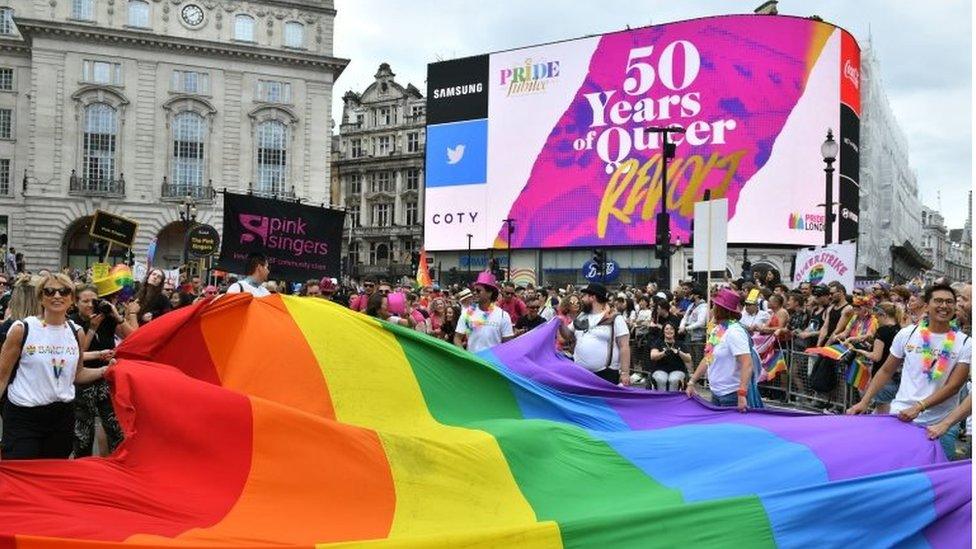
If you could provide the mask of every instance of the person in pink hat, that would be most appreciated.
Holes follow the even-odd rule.
[[[738,323],[741,313],[741,297],[733,290],[722,288],[712,298],[712,318],[714,325],[707,335],[704,357],[689,380],[686,390],[689,397],[694,396],[696,382],[706,373],[712,395],[712,404],[722,407],[736,407],[740,411],[744,411],[749,407],[748,394],[753,375],[753,367],[749,333]]]
[[[475,353],[494,346],[515,337],[511,317],[500,307],[495,304],[499,294],[499,289],[494,275],[489,271],[483,271],[479,275],[472,289],[477,302],[463,309],[455,331],[454,344]]]

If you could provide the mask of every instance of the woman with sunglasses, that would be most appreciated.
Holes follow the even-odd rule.
[[[73,450],[75,415],[73,401],[75,397],[75,384],[91,383],[103,378],[107,367],[87,368],[82,367],[82,330],[67,319],[67,313],[74,301],[74,288],[71,279],[62,274],[54,275],[49,274],[38,280],[36,292],[41,306],[41,315],[28,317],[12,326],[0,352],[0,392],[7,391],[0,456],[4,459],[68,458]],[[13,377],[14,364],[19,364]]]

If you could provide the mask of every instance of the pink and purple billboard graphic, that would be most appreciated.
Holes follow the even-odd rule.
[[[825,188],[820,146],[830,127],[843,143],[852,126],[849,118],[842,123],[842,85],[847,106],[860,101],[855,87],[841,82],[859,63],[859,50],[848,32],[826,23],[795,17],[742,15],[698,19],[498,53],[430,65],[428,80],[428,128],[425,244],[428,250],[465,249],[469,233],[474,248],[505,247],[508,239],[504,218],[516,219],[512,247],[529,248],[648,245],[654,241],[654,218],[662,200],[660,135],[644,131],[649,126],[682,126],[686,133],[671,135],[677,144],[675,158],[669,161],[665,205],[672,215],[671,237],[689,243],[694,205],[709,190],[712,198],[729,198],[729,242],[815,245],[823,242],[823,223],[807,222],[822,217]],[[855,177],[835,178],[834,196],[857,196]],[[465,105],[454,117],[453,102]]]

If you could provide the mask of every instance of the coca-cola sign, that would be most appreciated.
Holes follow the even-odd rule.
[[[855,88],[859,89],[859,69],[853,65],[850,59],[846,59],[844,63],[843,68],[843,73],[844,77],[851,81]]]

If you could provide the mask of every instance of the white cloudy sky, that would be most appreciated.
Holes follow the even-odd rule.
[[[389,62],[400,83],[412,83],[424,92],[426,65],[430,62],[622,29],[709,15],[751,12],[761,1],[703,0],[522,0],[335,0],[337,11],[334,55],[352,60],[337,82],[333,110],[336,121],[341,117],[341,95],[347,90],[361,91],[370,84],[380,62]],[[941,206],[950,228],[963,226],[967,212],[966,192],[972,187],[972,10],[970,0],[823,0],[780,0],[779,13],[804,16],[815,14],[852,32],[865,49],[869,37],[880,63],[889,101],[910,143],[910,163],[917,170],[922,201],[934,208],[937,204],[937,191],[941,191]]]

